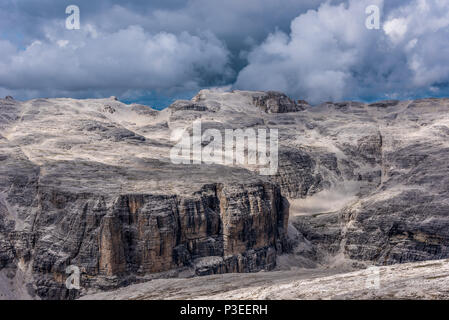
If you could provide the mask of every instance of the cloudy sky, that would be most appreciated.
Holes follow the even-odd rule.
[[[0,4],[0,96],[11,95],[19,99],[42,97],[70,97],[81,98],[117,96],[121,101],[145,103],[160,108],[177,98],[191,98],[200,88],[217,87],[233,89],[282,91],[297,99],[304,99],[314,104],[331,100],[355,100],[370,101],[392,98],[410,98],[432,96],[449,96],[449,0],[353,0],[341,1],[299,0],[141,0],[132,1],[100,0],[2,0]],[[76,5],[80,8],[81,24],[79,30],[66,30],[67,5]],[[364,25],[368,15],[364,10],[372,4],[380,7],[380,29],[369,29]]]

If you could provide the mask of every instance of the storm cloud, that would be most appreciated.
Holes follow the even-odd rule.
[[[390,1],[374,0],[353,1],[241,0],[216,1],[210,0],[170,1],[49,1],[6,0],[0,6],[0,95],[10,94],[20,99],[49,96],[67,96],[81,98],[115,95],[128,101],[146,102],[165,101],[161,97],[188,97],[201,88],[219,86],[252,90],[280,90],[292,96],[318,103],[329,100],[373,100],[393,97],[440,96],[448,94],[449,78],[449,1],[441,0]],[[81,11],[81,30],[65,30],[65,8],[72,4],[78,5]],[[375,4],[381,9],[381,29],[373,30],[365,28],[366,6]]]
[[[300,96],[313,103],[317,103],[327,100],[353,99],[366,100],[381,98],[403,98],[426,94],[431,95],[444,94],[449,80],[449,1],[414,1],[406,5],[398,7],[383,15],[382,24],[379,30],[365,28],[365,7],[374,4],[383,9],[383,1],[370,0],[352,1],[348,4],[332,5],[326,2],[316,10],[312,10],[299,16],[292,21],[290,33],[278,32],[270,34],[262,44],[251,51],[248,57],[249,63],[239,74],[235,87],[248,89],[279,90],[294,96]]]

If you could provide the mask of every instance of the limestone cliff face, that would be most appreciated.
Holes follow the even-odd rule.
[[[120,284],[138,281],[146,275],[184,267],[193,267],[197,275],[230,272],[249,272],[274,268],[276,255],[286,249],[285,234],[288,208],[280,193],[279,188],[268,183],[239,186],[219,185],[208,185],[191,196],[132,194],[113,196],[102,195],[72,194],[46,191],[40,198],[42,211],[38,212],[34,226],[35,230],[41,230],[45,233],[31,232],[35,242],[29,255],[37,283],[37,293],[44,298],[55,298],[68,297],[71,293],[56,281],[65,279],[64,273],[67,266],[76,265],[82,269],[82,282],[94,288],[103,286],[98,282],[112,279]],[[213,256],[216,260],[206,265],[200,259]]]
[[[231,272],[252,272],[275,267],[276,254],[287,250],[285,233],[288,216],[288,203],[281,195],[277,186],[267,182],[255,182],[238,185],[210,184],[189,195],[119,194],[115,195],[88,193],[75,193],[58,189],[42,187],[35,194],[35,212],[28,218],[33,221],[31,229],[14,232],[14,225],[10,224],[9,230],[3,229],[1,253],[2,268],[19,260],[23,266],[31,266],[36,292],[41,298],[55,299],[75,297],[79,292],[67,290],[64,285],[66,266],[77,265],[81,270],[83,288],[111,288],[142,280],[148,275],[183,268],[190,268],[198,275]],[[2,223],[2,228],[6,228],[8,224]]]
[[[293,212],[291,220],[299,232],[310,242],[316,259],[321,261],[337,255],[342,258],[373,263],[380,265],[445,258],[449,257],[449,207],[447,201],[449,193],[448,183],[449,175],[447,161],[449,151],[447,147],[449,108],[449,99],[424,99],[413,101],[388,101],[367,105],[345,103],[319,106],[320,111],[325,110],[329,118],[316,126],[322,133],[321,138],[334,137],[338,148],[333,152],[338,159],[337,166],[326,173],[323,168],[319,169],[324,181],[329,181],[335,186],[331,189],[338,197],[347,198],[343,206],[328,193],[325,198],[308,194],[309,199],[320,201],[326,200],[332,204],[324,210],[304,212],[298,215]],[[349,198],[350,190],[340,191],[351,180],[361,184]],[[333,181],[340,179],[340,187]],[[345,121],[351,125],[344,126]]]

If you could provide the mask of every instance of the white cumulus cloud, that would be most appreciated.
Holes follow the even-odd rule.
[[[292,21],[290,33],[278,32],[269,35],[263,43],[252,50],[248,55],[248,64],[239,74],[234,87],[244,89],[269,90],[280,90],[298,98],[304,98],[315,104],[327,100],[358,99],[365,100],[374,97],[406,97],[428,92],[435,92],[449,82],[449,2],[440,0],[417,0],[397,6],[385,13],[383,0],[351,0],[346,4],[333,5],[327,1],[316,10],[312,10],[300,15]],[[365,28],[366,16],[365,11],[366,7],[373,4],[380,7],[382,28],[378,30]]]
[[[186,32],[177,34],[162,32],[153,34],[146,32],[141,26],[130,26],[111,33],[100,32],[92,25],[88,25],[78,31],[67,31],[61,32],[59,28],[47,27],[45,39],[34,41],[23,49],[17,48],[9,41],[0,42],[2,53],[0,61],[0,87],[15,90],[26,89],[55,94],[73,91],[81,92],[95,88],[100,94],[102,89],[109,90],[118,90],[117,95],[127,90],[154,89],[169,91],[175,88],[182,90],[195,90],[200,88],[204,79],[213,78],[227,79],[232,73],[228,66],[229,53],[225,45],[212,34],[206,32],[199,35],[192,35]]]

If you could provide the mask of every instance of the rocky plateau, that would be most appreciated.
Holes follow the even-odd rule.
[[[124,293],[115,297],[152,299],[163,298],[364,298],[409,297],[414,293],[392,294],[393,285],[404,289],[404,280],[421,278],[430,289],[433,285],[436,298],[447,298],[430,276],[433,260],[449,259],[449,99],[425,99],[410,101],[382,101],[371,104],[355,102],[325,103],[312,107],[304,101],[295,101],[278,92],[262,92],[201,90],[192,100],[178,101],[161,111],[137,104],[126,105],[115,98],[83,100],[65,99],[41,99],[17,101],[10,97],[0,100],[0,299],[40,299],[113,298],[108,291]],[[174,144],[171,133],[178,131],[191,132],[194,120],[202,121],[202,129],[277,129],[279,133],[278,170],[274,175],[262,175],[252,164],[174,164],[169,157]],[[391,286],[373,295],[354,285],[350,294],[341,283],[360,280],[370,265],[381,266]],[[73,265],[81,270],[81,290],[66,289],[66,268]],[[181,287],[195,287],[201,282],[211,290],[186,292]],[[320,284],[338,288],[328,294],[318,294]],[[442,274],[447,271],[447,260],[442,260],[435,266]],[[119,288],[130,286],[140,288],[134,296]],[[171,296],[166,288],[178,288]],[[433,297],[417,294],[417,298]]]

